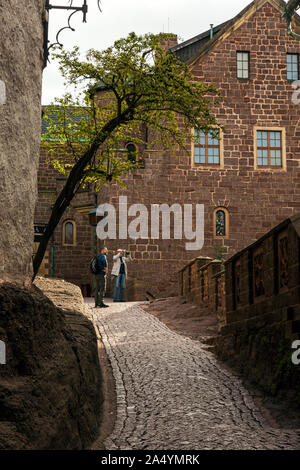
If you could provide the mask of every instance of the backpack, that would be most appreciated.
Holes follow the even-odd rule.
[[[97,256],[94,256],[91,261],[90,264],[90,272],[93,274],[97,274],[98,272],[98,267]]]

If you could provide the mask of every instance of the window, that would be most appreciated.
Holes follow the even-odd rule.
[[[229,215],[228,210],[222,207],[221,207],[214,209],[214,215],[213,219],[214,227],[214,237],[217,238],[227,238],[229,233]]]
[[[63,245],[66,246],[75,246],[76,244],[76,226],[74,222],[72,221],[65,221],[63,225]]]
[[[130,161],[132,163],[136,163],[136,148],[134,144],[130,143],[126,145],[126,148],[128,157],[128,161]]]
[[[249,79],[250,74],[249,72],[250,66],[249,68],[250,62],[250,56],[249,52],[237,52],[237,78],[242,79]]]
[[[286,171],[287,167],[286,156],[286,131],[284,127],[266,127],[254,126],[254,168],[257,170]]]
[[[299,78],[299,61],[298,54],[287,54],[287,79],[292,81],[300,79]]]
[[[219,129],[215,129],[211,130],[206,133],[204,131],[195,129],[194,134],[194,164],[213,165],[220,165],[220,133]]]
[[[224,211],[222,210],[218,210],[216,213],[216,236],[221,236],[221,237],[226,235],[226,216]]]
[[[282,167],[282,138],[281,131],[257,130],[257,165],[261,167],[263,166],[267,166]]]

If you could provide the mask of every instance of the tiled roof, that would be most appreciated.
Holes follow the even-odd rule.
[[[73,124],[80,121],[81,118],[82,120],[83,114],[82,115],[72,112],[73,111],[71,110],[75,108],[70,108],[68,110],[68,117],[67,124]],[[47,106],[42,107],[42,125],[41,132],[42,136],[46,136],[47,135],[48,121],[46,121],[43,117],[43,116],[46,112]],[[55,121],[57,115],[53,110],[49,115],[50,118]]]
[[[210,29],[190,39],[170,48],[170,52],[176,53],[176,55],[181,61],[186,62],[200,50],[210,39]],[[213,27],[213,35],[217,34],[222,28],[226,26],[229,21],[227,21],[217,26]]]

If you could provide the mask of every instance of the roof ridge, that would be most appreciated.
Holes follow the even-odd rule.
[[[250,3],[234,17],[226,23],[226,25],[209,41],[192,56],[186,63],[191,66],[202,54],[209,51],[230,27],[233,27],[235,23],[239,20],[243,18],[246,13],[253,8],[256,11],[262,7],[265,3],[269,3],[275,7],[281,8],[283,13],[283,8],[287,3],[283,0],[254,0]],[[300,17],[296,12],[294,16],[297,23],[300,25]]]
[[[181,43],[174,46],[169,49],[170,52],[174,52],[181,49],[182,48],[192,44],[210,35],[210,29],[207,30]],[[218,25],[213,27],[213,31],[217,33],[218,32],[232,19],[230,19]]]

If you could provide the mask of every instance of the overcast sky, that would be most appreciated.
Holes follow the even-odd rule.
[[[249,4],[251,0],[123,0],[101,0],[102,14],[98,11],[97,0],[88,0],[88,8],[87,23],[82,23],[82,13],[78,12],[73,17],[71,24],[76,30],[75,32],[68,30],[63,31],[59,38],[65,48],[70,49],[77,44],[84,53],[90,48],[102,50],[111,45],[115,40],[126,36],[132,31],[141,34],[149,33],[170,32],[177,34],[181,42],[199,34],[209,28],[210,23],[217,25],[233,17]],[[58,70],[56,62],[51,62],[44,71],[42,104],[48,104],[64,92],[63,80]],[[68,11],[51,10],[49,24],[49,38],[51,42],[55,42],[55,36],[59,29],[67,24],[67,20],[69,15]],[[50,0],[51,5],[69,5],[68,0]],[[79,6],[83,5],[83,0],[73,0],[73,6]]]

